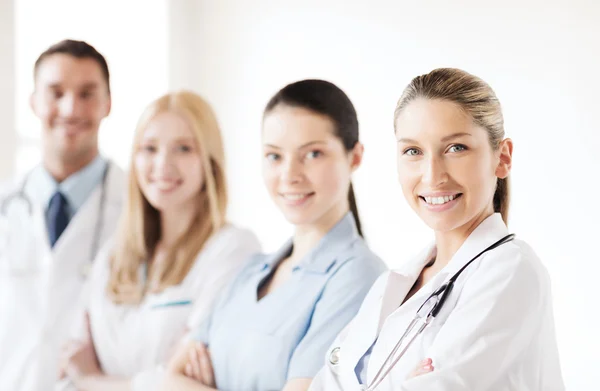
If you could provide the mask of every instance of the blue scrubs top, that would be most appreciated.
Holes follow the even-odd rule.
[[[290,378],[313,378],[325,363],[326,352],[338,334],[356,314],[365,296],[377,278],[386,268],[383,262],[370,250],[358,233],[352,214],[348,213],[332,228],[311,252],[294,268],[290,279],[258,301],[257,294],[260,285],[291,252],[292,244],[291,240],[277,252],[271,255],[258,254],[252,258],[217,303],[212,313],[195,335],[195,339],[206,344],[209,348],[218,389],[224,391],[252,391],[281,390]]]

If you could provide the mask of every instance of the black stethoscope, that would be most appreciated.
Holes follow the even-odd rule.
[[[107,162],[106,166],[103,171],[101,182],[101,186],[100,199],[98,205],[97,220],[96,218],[89,255],[90,263],[94,260],[100,248],[100,243],[101,235],[105,222],[104,211],[107,200],[107,179],[109,174],[111,163]],[[29,196],[25,193],[25,188],[30,174],[27,174],[18,190],[9,195],[3,199],[0,205],[0,215],[3,217],[8,218],[8,209],[13,202],[21,202],[25,204],[29,219],[33,216],[33,211],[34,207],[33,202]],[[86,264],[80,273],[85,277],[89,270],[89,264]]]
[[[415,316],[382,365],[368,386],[362,386],[364,391],[374,391],[403,356],[413,342],[423,331],[439,313],[453,288],[455,282],[465,269],[482,255],[502,245],[511,241],[515,238],[515,234],[509,234],[491,245],[479,253],[468,262],[450,278],[447,282],[443,284],[428,297],[418,309]],[[330,354],[330,363],[336,366],[339,362],[339,352],[340,348],[336,347]],[[396,357],[396,354],[409,334],[416,329],[414,335],[410,338],[405,346]]]

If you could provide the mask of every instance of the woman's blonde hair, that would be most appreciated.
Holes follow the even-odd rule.
[[[394,126],[399,115],[408,104],[419,98],[445,100],[457,104],[473,119],[474,123],[487,131],[492,149],[497,150],[505,136],[503,115],[500,103],[493,90],[485,81],[462,70],[451,68],[438,68],[427,74],[415,77],[405,89],[397,104],[394,115]],[[493,200],[494,211],[501,214],[505,223],[507,223],[510,203],[510,183],[508,177],[504,179],[498,178]]]
[[[127,203],[121,218],[116,246],[110,262],[110,275],[107,286],[107,293],[114,303],[133,304],[139,303],[147,292],[156,293],[168,287],[180,284],[191,268],[197,255],[211,235],[225,224],[227,197],[224,151],[220,129],[213,110],[203,98],[191,92],[183,91],[164,95],[150,104],[143,113],[136,128],[131,159]],[[198,198],[197,214],[188,229],[171,248],[166,261],[155,264],[150,263],[160,237],[160,212],[151,205],[142,193],[135,174],[135,156],[145,130],[151,121],[158,115],[167,112],[175,113],[184,119],[193,133],[197,143],[202,161],[204,183]],[[145,281],[154,281],[152,286]]]

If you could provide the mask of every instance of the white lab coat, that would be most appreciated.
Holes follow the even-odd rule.
[[[82,308],[79,301],[91,262],[90,255],[100,203],[101,185],[98,185],[75,215],[53,248],[49,245],[46,228],[43,203],[33,184],[28,181],[24,191],[33,204],[33,216],[28,214],[19,202],[7,204],[10,221],[0,214],[0,222],[4,230],[0,235],[12,235],[22,239],[23,246],[17,252],[3,248],[0,252],[0,391],[30,391],[47,390],[55,381],[60,350],[68,336],[68,327],[79,314]],[[110,162],[106,180],[106,199],[103,212],[104,222],[99,239],[100,244],[112,235],[122,206],[125,178],[123,171]],[[2,191],[3,197],[20,190],[22,181]],[[27,266],[26,271],[13,272],[23,265]],[[16,259],[11,259],[10,254],[22,254]]]
[[[521,240],[515,240],[490,251],[468,266],[458,279],[441,312],[415,341],[377,389],[401,391],[453,391],[462,390],[485,391],[552,391],[564,390],[556,344],[549,276],[532,249]],[[367,296],[357,316],[338,337],[328,352],[325,366],[315,378],[310,390],[344,391],[361,390],[355,371],[356,365],[375,340],[377,340],[367,365],[367,384],[371,382],[420,306],[430,294],[477,254],[508,233],[500,215],[494,214],[484,221],[468,238],[444,269],[402,305],[404,299],[435,250],[433,245],[399,269],[382,275]],[[411,373],[424,358],[432,358],[435,370],[431,373],[407,380]],[[330,363],[331,353],[335,347],[340,347],[338,365]]]
[[[159,384],[163,373],[161,365],[166,363],[187,331],[197,329],[212,309],[215,299],[251,256],[260,251],[260,245],[255,235],[249,231],[230,225],[226,225],[210,237],[198,256],[189,272],[181,284],[167,288],[162,293],[146,295],[140,305],[117,305],[105,294],[110,272],[108,259],[113,246],[108,246],[97,259],[90,279],[88,308],[92,335],[97,355],[102,368],[106,375],[132,379],[133,390],[151,390]],[[58,389],[66,389],[61,384]]]

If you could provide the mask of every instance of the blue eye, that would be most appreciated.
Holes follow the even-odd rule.
[[[318,157],[322,156],[322,152],[317,150],[315,150],[310,152],[305,156],[310,159],[314,159]]]
[[[411,156],[416,156],[420,154],[420,152],[418,149],[414,148],[407,148],[403,153],[404,155]]]
[[[467,150],[467,148],[465,145],[459,144],[453,144],[448,150],[448,152],[456,153],[457,152],[462,152]]]
[[[280,159],[280,155],[279,155],[275,153],[267,153],[265,156],[267,160],[272,161],[276,161]]]

